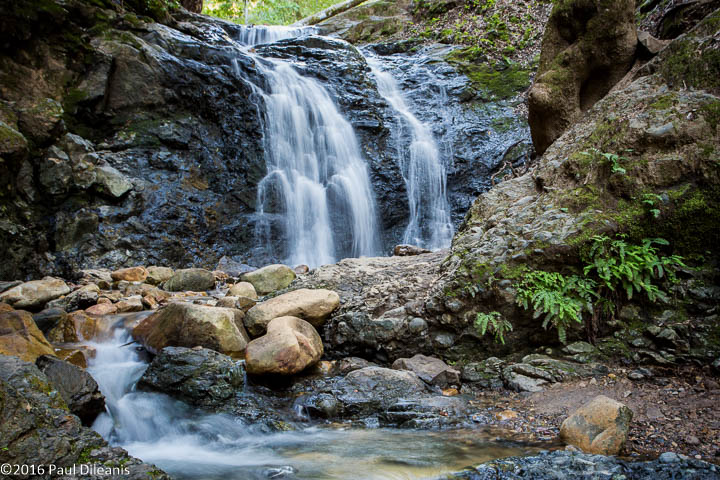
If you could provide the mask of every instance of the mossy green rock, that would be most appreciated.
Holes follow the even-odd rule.
[[[165,282],[164,289],[170,291],[205,291],[213,289],[215,285],[215,278],[212,272],[204,269],[196,268],[178,270]]]
[[[296,276],[293,270],[288,266],[280,264],[273,264],[242,275],[241,279],[253,285],[258,294],[263,295],[288,287]]]
[[[98,433],[89,428],[83,427],[79,418],[71,413],[56,386],[36,365],[10,356],[0,355],[0,452],[0,464],[37,465],[40,455],[45,465],[53,465],[58,468],[68,469],[74,465],[91,464],[95,467],[109,468],[122,466],[128,470],[122,477],[129,480],[170,480],[168,476],[154,466],[143,463],[139,460],[129,456],[124,449],[110,448]]]
[[[0,155],[16,155],[26,151],[28,146],[27,141],[23,135],[15,129],[0,120]]]

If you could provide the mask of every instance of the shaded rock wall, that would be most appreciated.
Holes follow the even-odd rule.
[[[83,264],[114,266],[132,263],[167,263],[181,265],[210,262],[251,238],[242,216],[254,211],[254,196],[249,193],[264,173],[261,124],[247,78],[253,75],[252,62],[232,47],[223,28],[231,25],[193,17],[196,23],[175,22],[175,29],[158,23],[145,22],[129,11],[104,10],[76,0],[62,6],[51,3],[53,15],[40,24],[18,16],[18,23],[27,27],[26,41],[10,35],[1,54],[0,93],[4,124],[17,140],[2,152],[3,192],[0,226],[0,243],[9,256],[0,269],[0,277],[19,277],[43,270],[68,274]],[[233,70],[231,60],[237,60],[242,76]],[[83,138],[65,136],[70,131]]]
[[[0,171],[0,244],[8,254],[0,269],[0,278],[18,278],[50,273],[67,276],[84,267],[116,267],[140,264],[212,267],[224,255],[257,265],[282,259],[264,257],[256,248],[255,223],[257,182],[265,175],[262,96],[253,93],[265,83],[256,71],[253,57],[242,52],[232,39],[240,36],[236,25],[181,11],[152,14],[166,23],[151,22],[143,9],[122,10],[108,3],[104,9],[81,0],[61,3],[26,0],[37,11],[29,17],[18,7],[2,6],[4,16],[15,20],[3,33],[0,55]],[[421,119],[431,125],[448,158],[450,200],[457,225],[474,197],[487,187],[486,176],[500,160],[507,145],[527,136],[527,126],[512,120],[511,106],[467,102],[467,80],[441,61],[444,51],[427,50],[414,55],[392,55],[387,58]],[[298,62],[297,70],[322,82],[356,131],[369,164],[378,207],[383,250],[389,252],[400,240],[410,213],[398,163],[397,148],[406,148],[410,139],[391,139],[397,116],[377,93],[375,82],[361,53],[344,42],[313,38],[287,40],[257,49],[260,53]]]

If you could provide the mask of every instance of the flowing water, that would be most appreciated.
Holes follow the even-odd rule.
[[[288,264],[306,264],[313,267],[334,262],[341,258],[378,255],[379,251],[375,202],[367,165],[361,153],[355,133],[351,125],[341,114],[325,88],[316,80],[302,76],[286,61],[256,58],[258,69],[265,80],[265,85],[257,90],[265,107],[265,134],[267,174],[258,185],[258,221],[257,232],[261,245],[273,246],[272,236],[281,235],[285,238],[286,250],[278,255]],[[273,228],[273,224],[281,223],[282,229]]]
[[[447,197],[446,184],[447,175],[437,143],[430,129],[413,114],[404,97],[395,79],[390,73],[383,71],[381,63],[373,57],[368,57],[367,60],[377,81],[378,91],[398,114],[400,118],[394,134],[400,157],[401,169],[408,194],[410,217],[404,235],[403,242],[431,249],[447,248],[452,240],[453,230]]]
[[[241,44],[251,46],[276,42],[283,39],[299,37],[305,35],[317,34],[318,30],[316,27],[298,27],[270,26],[254,25],[252,26],[241,26],[239,35],[237,39]]]
[[[204,413],[162,394],[136,391],[135,385],[147,366],[133,346],[122,346],[131,340],[127,329],[119,328],[109,341],[91,345],[98,351],[88,368],[106,397],[107,412],[99,417],[92,427],[111,443],[123,447],[132,455],[156,465],[178,479],[227,480],[245,480],[275,478],[327,480],[423,479],[458,470],[468,465],[500,457],[534,453],[536,449],[511,442],[499,441],[490,435],[471,430],[438,432],[380,429],[342,429],[307,425],[295,431],[267,434],[237,418],[226,415]]]

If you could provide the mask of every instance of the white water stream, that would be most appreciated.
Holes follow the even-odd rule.
[[[305,35],[317,34],[319,30],[315,27],[293,27],[275,26],[253,25],[251,26],[241,26],[238,41],[244,45],[255,45],[273,43],[283,39],[299,37]]]
[[[205,413],[162,394],[136,391],[135,385],[147,367],[133,346],[122,346],[131,340],[127,330],[119,328],[108,342],[91,344],[98,352],[87,369],[97,381],[106,399],[107,411],[95,421],[93,428],[112,444],[125,448],[130,454],[159,467],[178,479],[216,480],[246,480],[276,478],[304,480],[411,480],[434,478],[442,473],[458,470],[469,464],[509,455],[528,453],[527,449],[497,442],[487,435],[476,431],[433,432],[379,429],[320,428],[306,425],[295,431],[263,434],[258,427],[227,415]],[[292,414],[288,413],[288,421],[293,421]]]

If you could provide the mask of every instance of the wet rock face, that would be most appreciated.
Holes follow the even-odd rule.
[[[124,11],[102,11],[79,0],[58,4],[58,15],[46,18],[42,36],[28,19],[6,6],[0,13],[19,24],[17,30],[33,40],[17,45],[23,55],[2,58],[0,112],[3,164],[2,187],[18,200],[1,213],[0,246],[9,252],[9,259],[0,266],[0,276],[17,278],[33,274],[55,272],[68,277],[72,271],[99,265],[113,269],[133,265],[210,266],[223,256],[258,265],[279,261],[259,252],[255,234],[257,183],[265,176],[262,99],[252,91],[263,84],[252,59],[227,38],[239,38],[238,26],[181,11],[174,13],[173,27],[143,22]],[[400,241],[409,216],[407,197],[397,161],[397,142],[393,137],[395,114],[381,97],[363,57],[346,42],[311,37],[285,40],[257,48],[258,53],[294,61],[301,74],[314,77],[325,86],[355,130],[367,160],[376,197],[384,254]],[[507,108],[488,103],[486,114],[463,104],[466,80],[441,60],[443,50],[412,55],[391,55],[388,66],[399,78],[417,116],[431,126],[449,160],[449,193],[455,225],[459,223],[473,197],[486,187],[483,174],[493,169],[507,146],[528,133],[525,125],[493,125],[493,116],[511,117]],[[283,251],[280,235],[271,251]],[[67,43],[76,36],[84,38],[80,46]],[[349,245],[338,245],[338,251],[349,250]],[[15,81],[30,76],[34,82]],[[32,65],[22,58],[38,59]]]
[[[490,175],[506,160],[513,162],[524,159],[522,155],[512,157],[512,145],[528,147],[530,140],[530,134],[527,122],[514,112],[512,102],[495,101],[474,92],[467,77],[459,73],[445,60],[453,47],[438,45],[424,47],[413,53],[404,52],[396,53],[385,44],[369,45],[363,49],[364,54],[376,56],[382,63],[383,68],[394,76],[405,96],[412,112],[429,127],[437,143],[441,155],[444,159],[447,176],[447,193],[453,225],[457,228],[476,197],[490,187]],[[382,109],[384,127],[389,131],[385,163],[394,162],[398,155],[398,148],[408,149],[409,138],[398,127],[396,113],[388,106]],[[404,227],[408,219],[406,193],[402,192],[403,209],[400,224]],[[400,176],[390,188],[397,190]],[[401,215],[394,212],[382,212],[394,215]]]
[[[105,411],[105,400],[95,380],[84,370],[76,366],[52,356],[45,355],[36,359],[36,364],[61,395],[71,412],[77,415],[86,426],[91,426],[95,418],[101,413]]]
[[[185,401],[191,404],[206,407],[218,407],[226,402],[244,387],[242,367],[229,357],[209,349],[204,348],[166,347],[154,359],[138,383],[140,389],[152,390],[167,394]]]
[[[252,242],[245,215],[254,211],[254,185],[266,173],[261,149],[262,129],[248,80],[253,74],[252,62],[228,43],[223,23],[196,17],[181,17],[196,23],[181,23],[180,30],[143,22],[123,11],[105,13],[78,0],[57,5],[58,17],[47,18],[43,35],[34,36],[32,23],[26,33],[34,39],[21,45],[23,54],[10,58],[2,55],[2,111],[9,110],[16,122],[8,126],[29,139],[36,150],[53,146],[51,155],[32,156],[13,146],[13,161],[3,175],[18,201],[4,211],[0,245],[11,254],[0,268],[0,276],[17,278],[37,271],[69,273],[80,266],[99,265],[114,267],[136,264],[170,264],[181,266],[197,263],[214,264],[224,253],[235,254]],[[99,35],[84,37],[81,46],[68,44],[68,39],[80,34],[88,21]],[[3,18],[16,18],[12,5],[0,7]],[[64,141],[65,130],[81,134],[80,141]],[[39,79],[35,83],[15,81],[29,76]],[[18,15],[19,26],[32,21]],[[231,65],[237,59],[239,76]],[[37,59],[26,64],[24,58]]]
[[[129,470],[125,477],[134,480],[151,478],[170,479],[163,472],[152,465],[145,464],[129,455],[122,448],[111,448],[95,431],[82,426],[80,419],[69,412],[65,402],[50,379],[33,364],[25,362],[15,357],[0,355],[0,396],[3,400],[0,404],[0,463],[34,465],[41,459],[44,464],[64,468],[83,463],[99,464],[105,467],[125,467]]]

